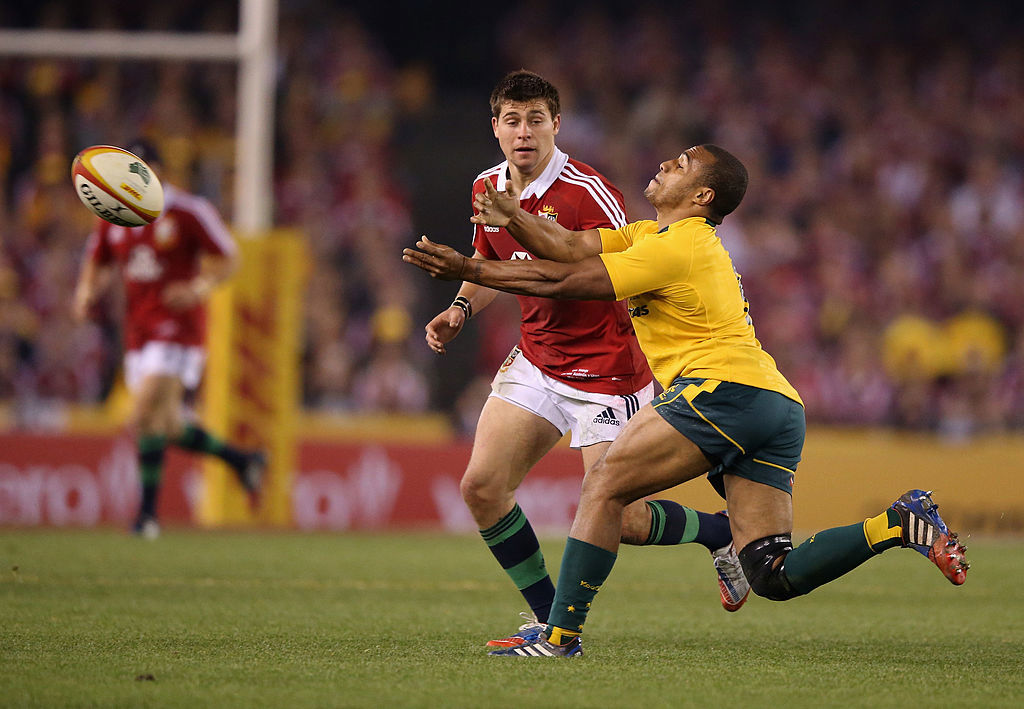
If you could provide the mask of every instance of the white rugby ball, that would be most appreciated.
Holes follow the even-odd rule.
[[[157,175],[147,163],[132,153],[114,146],[99,145],[86,148],[77,154],[72,165],[72,177],[76,193],[88,209],[101,218],[116,225],[128,227],[144,226],[159,217],[164,207],[164,193]]]

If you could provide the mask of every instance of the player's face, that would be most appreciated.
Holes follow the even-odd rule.
[[[499,116],[491,119],[493,130],[502,151],[511,166],[523,175],[535,177],[546,167],[553,153],[560,122],[560,116],[552,117],[546,102],[538,100],[533,102],[507,102],[502,105]]]
[[[702,160],[709,157],[703,149],[695,145],[685,151],[677,157],[661,163],[659,171],[650,181],[644,192],[645,196],[654,208],[665,207],[670,208],[682,204],[703,186],[699,184],[704,167]]]

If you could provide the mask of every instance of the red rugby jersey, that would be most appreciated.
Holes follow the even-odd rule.
[[[171,282],[190,280],[198,274],[202,254],[231,255],[237,250],[233,239],[214,207],[204,198],[187,193],[165,184],[165,208],[163,214],[151,224],[143,227],[127,228],[100,221],[87,242],[87,257],[98,265],[119,267],[124,282],[126,302],[124,337],[126,350],[140,349],[147,341],[163,341],[192,346],[204,344],[206,323],[206,308],[203,304],[181,311],[170,310],[162,303],[162,291]]]
[[[526,358],[548,375],[583,391],[608,394],[629,394],[639,390],[652,380],[648,364],[636,340],[625,302],[559,300],[529,296],[517,296],[522,313],[519,347]],[[556,148],[546,170],[520,195],[520,206],[529,213],[544,216],[571,230],[583,230],[601,227],[617,228],[627,223],[621,192],[590,166],[572,159]],[[473,245],[485,258],[497,260],[532,259],[532,255],[503,228],[475,225]],[[499,191],[506,189],[508,161],[479,174],[473,186],[473,195],[484,191],[483,180],[490,179]]]

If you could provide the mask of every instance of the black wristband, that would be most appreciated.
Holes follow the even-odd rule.
[[[450,307],[458,307],[462,309],[467,320],[472,317],[472,305],[468,298],[460,295],[455,298]]]

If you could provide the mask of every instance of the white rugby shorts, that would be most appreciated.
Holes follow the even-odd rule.
[[[197,388],[200,382],[205,364],[206,354],[204,348],[163,341],[148,341],[140,349],[128,351],[125,356],[125,378],[129,391],[136,392],[145,378],[153,374],[176,376],[187,391]]]
[[[652,401],[654,393],[653,382],[633,394],[625,395],[604,394],[583,391],[545,374],[527,359],[516,345],[493,379],[491,396],[501,399],[533,413],[550,422],[563,434],[572,430],[571,447],[579,448],[614,440],[632,415],[644,405]]]

